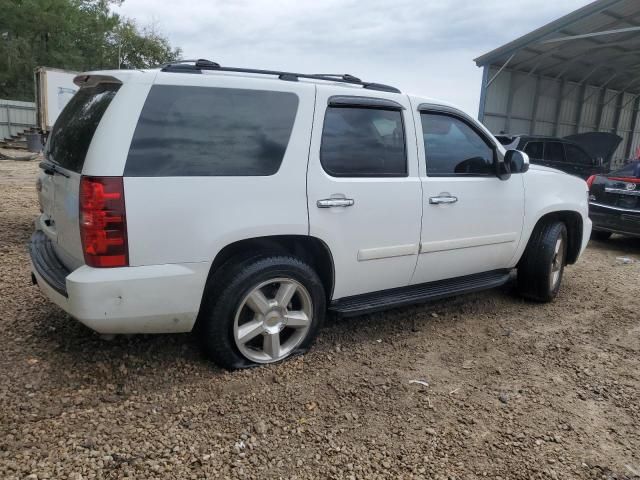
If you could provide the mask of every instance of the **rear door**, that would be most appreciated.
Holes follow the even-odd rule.
[[[408,285],[417,261],[421,212],[421,188],[418,172],[414,125],[407,97],[390,93],[376,93],[376,98],[371,98],[371,92],[328,86],[318,86],[307,181],[310,234],[324,241],[332,252],[335,268],[334,299]]]
[[[43,188],[51,189],[46,196],[42,196],[44,215],[41,219],[41,227],[54,243],[55,249],[62,262],[70,269],[76,268],[84,263],[79,227],[79,189],[81,175],[86,155],[100,120],[120,87],[118,83],[102,83],[97,85],[81,88],[70,101],[59,116],[50,134],[45,151],[45,172],[47,164],[53,164],[55,168],[44,175]]]

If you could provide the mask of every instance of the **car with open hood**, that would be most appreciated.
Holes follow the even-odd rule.
[[[529,155],[531,163],[548,166],[582,178],[586,180],[590,175],[605,173],[609,171],[613,155],[622,139],[619,135],[603,132],[590,132],[567,136],[562,138],[527,135],[498,135],[497,137],[507,150],[512,149],[522,150]]]
[[[587,181],[589,188],[589,214],[593,224],[592,237],[601,240],[606,240],[614,233],[622,234],[627,236],[640,237],[640,160],[635,160],[617,170],[605,175],[592,175]]]

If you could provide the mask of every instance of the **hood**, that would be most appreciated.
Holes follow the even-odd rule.
[[[530,163],[529,170],[541,171],[553,173],[556,173],[564,175],[570,175],[565,172],[557,169],[545,166],[538,164]]]
[[[611,133],[599,132],[587,132],[568,136],[563,138],[577,144],[580,146],[595,159],[602,158],[605,163],[609,163],[613,155],[623,138],[619,136]]]

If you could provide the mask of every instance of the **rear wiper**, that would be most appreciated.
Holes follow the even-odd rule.
[[[50,175],[58,174],[64,177],[69,178],[69,175],[59,169],[54,163],[47,161],[43,161],[39,163],[39,167],[43,170],[45,174]]]

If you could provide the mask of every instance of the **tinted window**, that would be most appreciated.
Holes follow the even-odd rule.
[[[422,113],[421,117],[427,167],[427,175],[432,176],[467,175],[491,175],[495,174],[494,165],[494,151],[474,129],[460,119],[447,115],[436,113]]]
[[[565,162],[563,144],[558,142],[546,142],[544,152],[544,160],[548,161],[557,162]]]
[[[133,137],[125,169],[126,176],[257,176],[272,175],[278,171],[289,141],[298,105],[298,98],[294,93],[218,88],[156,85],[152,88],[146,101]]]
[[[93,87],[82,88],[72,97],[58,117],[51,131],[46,154],[50,160],[67,169],[80,173],[82,169],[89,146],[99,123],[104,113],[119,89],[120,84],[100,84]]]
[[[627,177],[636,177],[640,178],[640,161],[634,161],[615,171],[613,171],[609,174],[610,176]]]
[[[321,163],[326,172],[333,176],[352,177],[381,177],[406,176],[407,172],[406,161],[405,138],[401,111],[356,107],[329,107],[326,112],[323,129],[320,156]]]
[[[567,162],[571,163],[584,165],[591,166],[593,165],[592,159],[582,150],[578,147],[569,143],[564,145],[566,157]]]
[[[529,142],[526,146],[524,151],[528,154],[531,159],[543,159],[543,142]]]

